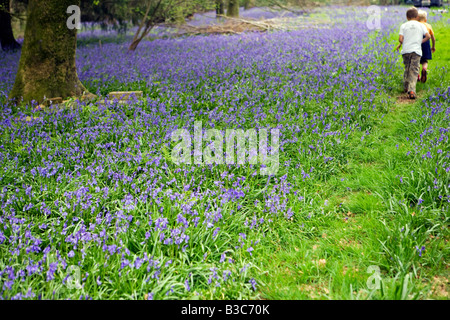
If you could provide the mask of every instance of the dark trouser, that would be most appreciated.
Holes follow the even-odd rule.
[[[411,53],[403,54],[403,61],[405,66],[404,79],[404,88],[407,93],[411,91],[416,92],[416,85],[418,78],[420,67],[420,60],[421,56],[413,52]]]

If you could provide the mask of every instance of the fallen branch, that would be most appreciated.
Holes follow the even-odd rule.
[[[269,30],[272,29],[285,31],[285,28],[271,24],[263,21],[268,21],[271,19],[257,21],[249,20],[238,18],[230,17],[223,15],[218,15],[219,17],[223,17],[229,20],[248,24],[256,26],[263,29]]]

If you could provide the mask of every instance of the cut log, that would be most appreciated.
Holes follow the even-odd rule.
[[[133,95],[138,98],[142,97],[143,96],[143,92],[141,91],[119,91],[115,92],[111,92],[107,95],[110,100],[114,99],[123,100],[129,100]]]

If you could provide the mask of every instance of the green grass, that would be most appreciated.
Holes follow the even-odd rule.
[[[414,103],[396,103],[402,88],[401,80],[391,94],[391,108],[385,117],[379,119],[362,144],[359,135],[354,136],[349,146],[348,163],[325,183],[316,187],[329,204],[310,219],[297,217],[292,224],[286,223],[267,238],[263,244],[264,253],[260,255],[259,265],[262,270],[268,270],[264,275],[261,296],[266,299],[449,299],[449,277],[449,214],[430,207],[421,209],[398,202],[408,200],[405,190],[398,183],[398,175],[415,168],[404,155],[407,149],[405,137],[414,138],[409,119],[417,119],[420,115],[421,100],[433,93],[435,88],[447,88],[450,84],[450,50],[450,29],[444,16],[441,22],[432,24],[437,37],[436,46],[437,50],[429,64],[429,77],[426,84],[419,83],[417,88],[419,99]],[[370,266],[378,266],[381,272],[380,289],[370,289],[367,282],[372,274],[368,272]],[[402,65],[399,58],[397,79],[402,79]],[[427,247],[420,259],[416,247]],[[393,34],[392,41],[394,47],[397,36]],[[318,207],[303,208],[307,212]],[[417,131],[427,127],[424,123]]]

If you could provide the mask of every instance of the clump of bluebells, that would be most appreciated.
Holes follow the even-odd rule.
[[[259,279],[252,272],[261,239],[278,223],[292,223],[295,217],[306,215],[301,208],[314,201],[315,193],[303,194],[307,186],[326,177],[341,163],[345,162],[344,151],[355,131],[370,135],[371,119],[388,108],[382,94],[390,85],[388,78],[395,73],[396,58],[384,36],[402,20],[398,13],[386,13],[381,32],[372,32],[365,27],[366,17],[363,8],[334,16],[335,27],[281,32],[159,40],[141,44],[136,54],[128,54],[121,44],[104,44],[102,48],[83,47],[78,50],[77,63],[80,78],[92,91],[100,94],[113,90],[143,89],[147,96],[124,105],[117,102],[81,104],[74,108],[48,112],[36,111],[33,106],[15,113],[5,109],[0,118],[0,253],[0,297],[4,299],[127,298],[135,299],[214,298],[249,298],[257,294]],[[171,132],[184,127],[193,133],[194,121],[203,121],[203,129],[276,128],[280,130],[280,169],[274,177],[259,175],[260,165],[175,165],[168,155],[173,147]],[[432,146],[439,194],[444,196],[443,177],[449,168],[438,161],[448,159],[448,137],[432,139],[438,133],[447,134],[437,127],[430,141],[428,130],[423,137]],[[4,96],[12,86],[19,56],[0,53],[1,64],[7,66],[2,78]],[[438,111],[446,115],[439,95],[427,105],[431,118]]]
[[[405,184],[404,188],[409,192],[411,205],[417,206],[421,209],[427,207],[442,209],[442,212],[449,212],[450,204],[450,149],[449,136],[450,130],[449,126],[450,120],[450,88],[438,88],[435,93],[421,103],[421,111],[416,118],[410,119],[409,128],[410,126],[411,136],[407,137],[405,143],[407,146],[406,157],[411,164],[411,172],[405,172]]]

